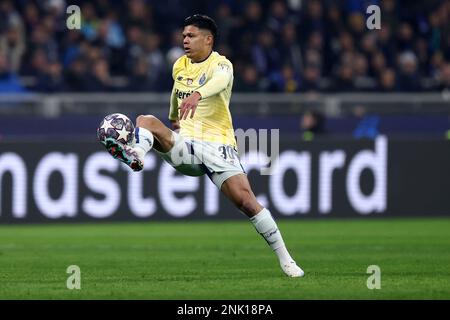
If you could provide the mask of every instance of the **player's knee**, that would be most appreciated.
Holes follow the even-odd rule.
[[[136,120],[136,126],[141,127],[143,127],[149,129],[155,128],[159,122],[159,121],[155,116],[151,115],[139,115]]]

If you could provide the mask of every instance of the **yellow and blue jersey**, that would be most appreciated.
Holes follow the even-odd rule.
[[[233,67],[231,62],[225,57],[213,51],[207,59],[198,63],[194,63],[185,55],[179,58],[175,63],[173,67],[173,76],[174,84],[171,97],[169,119],[174,120],[179,119],[179,106],[184,99],[195,91],[199,92],[202,97],[198,104],[193,118],[191,119],[189,114],[188,118],[184,120],[180,120],[180,135],[187,138],[205,141],[216,142],[236,146],[231,114],[229,110],[229,107],[233,83]]]

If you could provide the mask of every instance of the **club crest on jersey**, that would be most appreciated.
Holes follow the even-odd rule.
[[[187,85],[191,85],[193,83],[193,79],[189,78],[185,79],[187,80]]]
[[[205,83],[206,79],[206,75],[204,72],[199,80],[199,84],[202,85]]]

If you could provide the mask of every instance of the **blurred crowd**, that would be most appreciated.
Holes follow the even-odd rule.
[[[224,0],[220,1],[144,0],[103,0],[81,1],[50,0],[1,0],[0,5],[0,92],[36,91],[41,92],[109,92],[113,91],[158,92],[171,91],[171,70],[173,62],[183,54],[181,28],[184,18],[194,13],[205,13],[214,18],[220,27],[215,49],[232,60],[235,70],[234,92],[345,92],[364,91],[399,92],[441,91],[450,88],[450,0],[407,1],[403,0],[272,0],[250,1]],[[69,30],[66,26],[66,7],[75,3],[81,7],[81,30]],[[381,30],[369,30],[366,25],[366,8],[373,3],[381,8]]]

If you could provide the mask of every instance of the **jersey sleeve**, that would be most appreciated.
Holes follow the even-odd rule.
[[[183,65],[185,64],[185,56],[181,56],[183,57],[178,58],[173,65],[172,72],[172,77],[174,81],[177,74],[178,73],[183,69]]]
[[[195,91],[199,92],[203,100],[204,99],[210,97],[220,92],[225,89],[228,85],[233,76],[233,69],[231,63],[227,60],[221,60],[215,64],[212,74],[212,76],[203,86]]]

